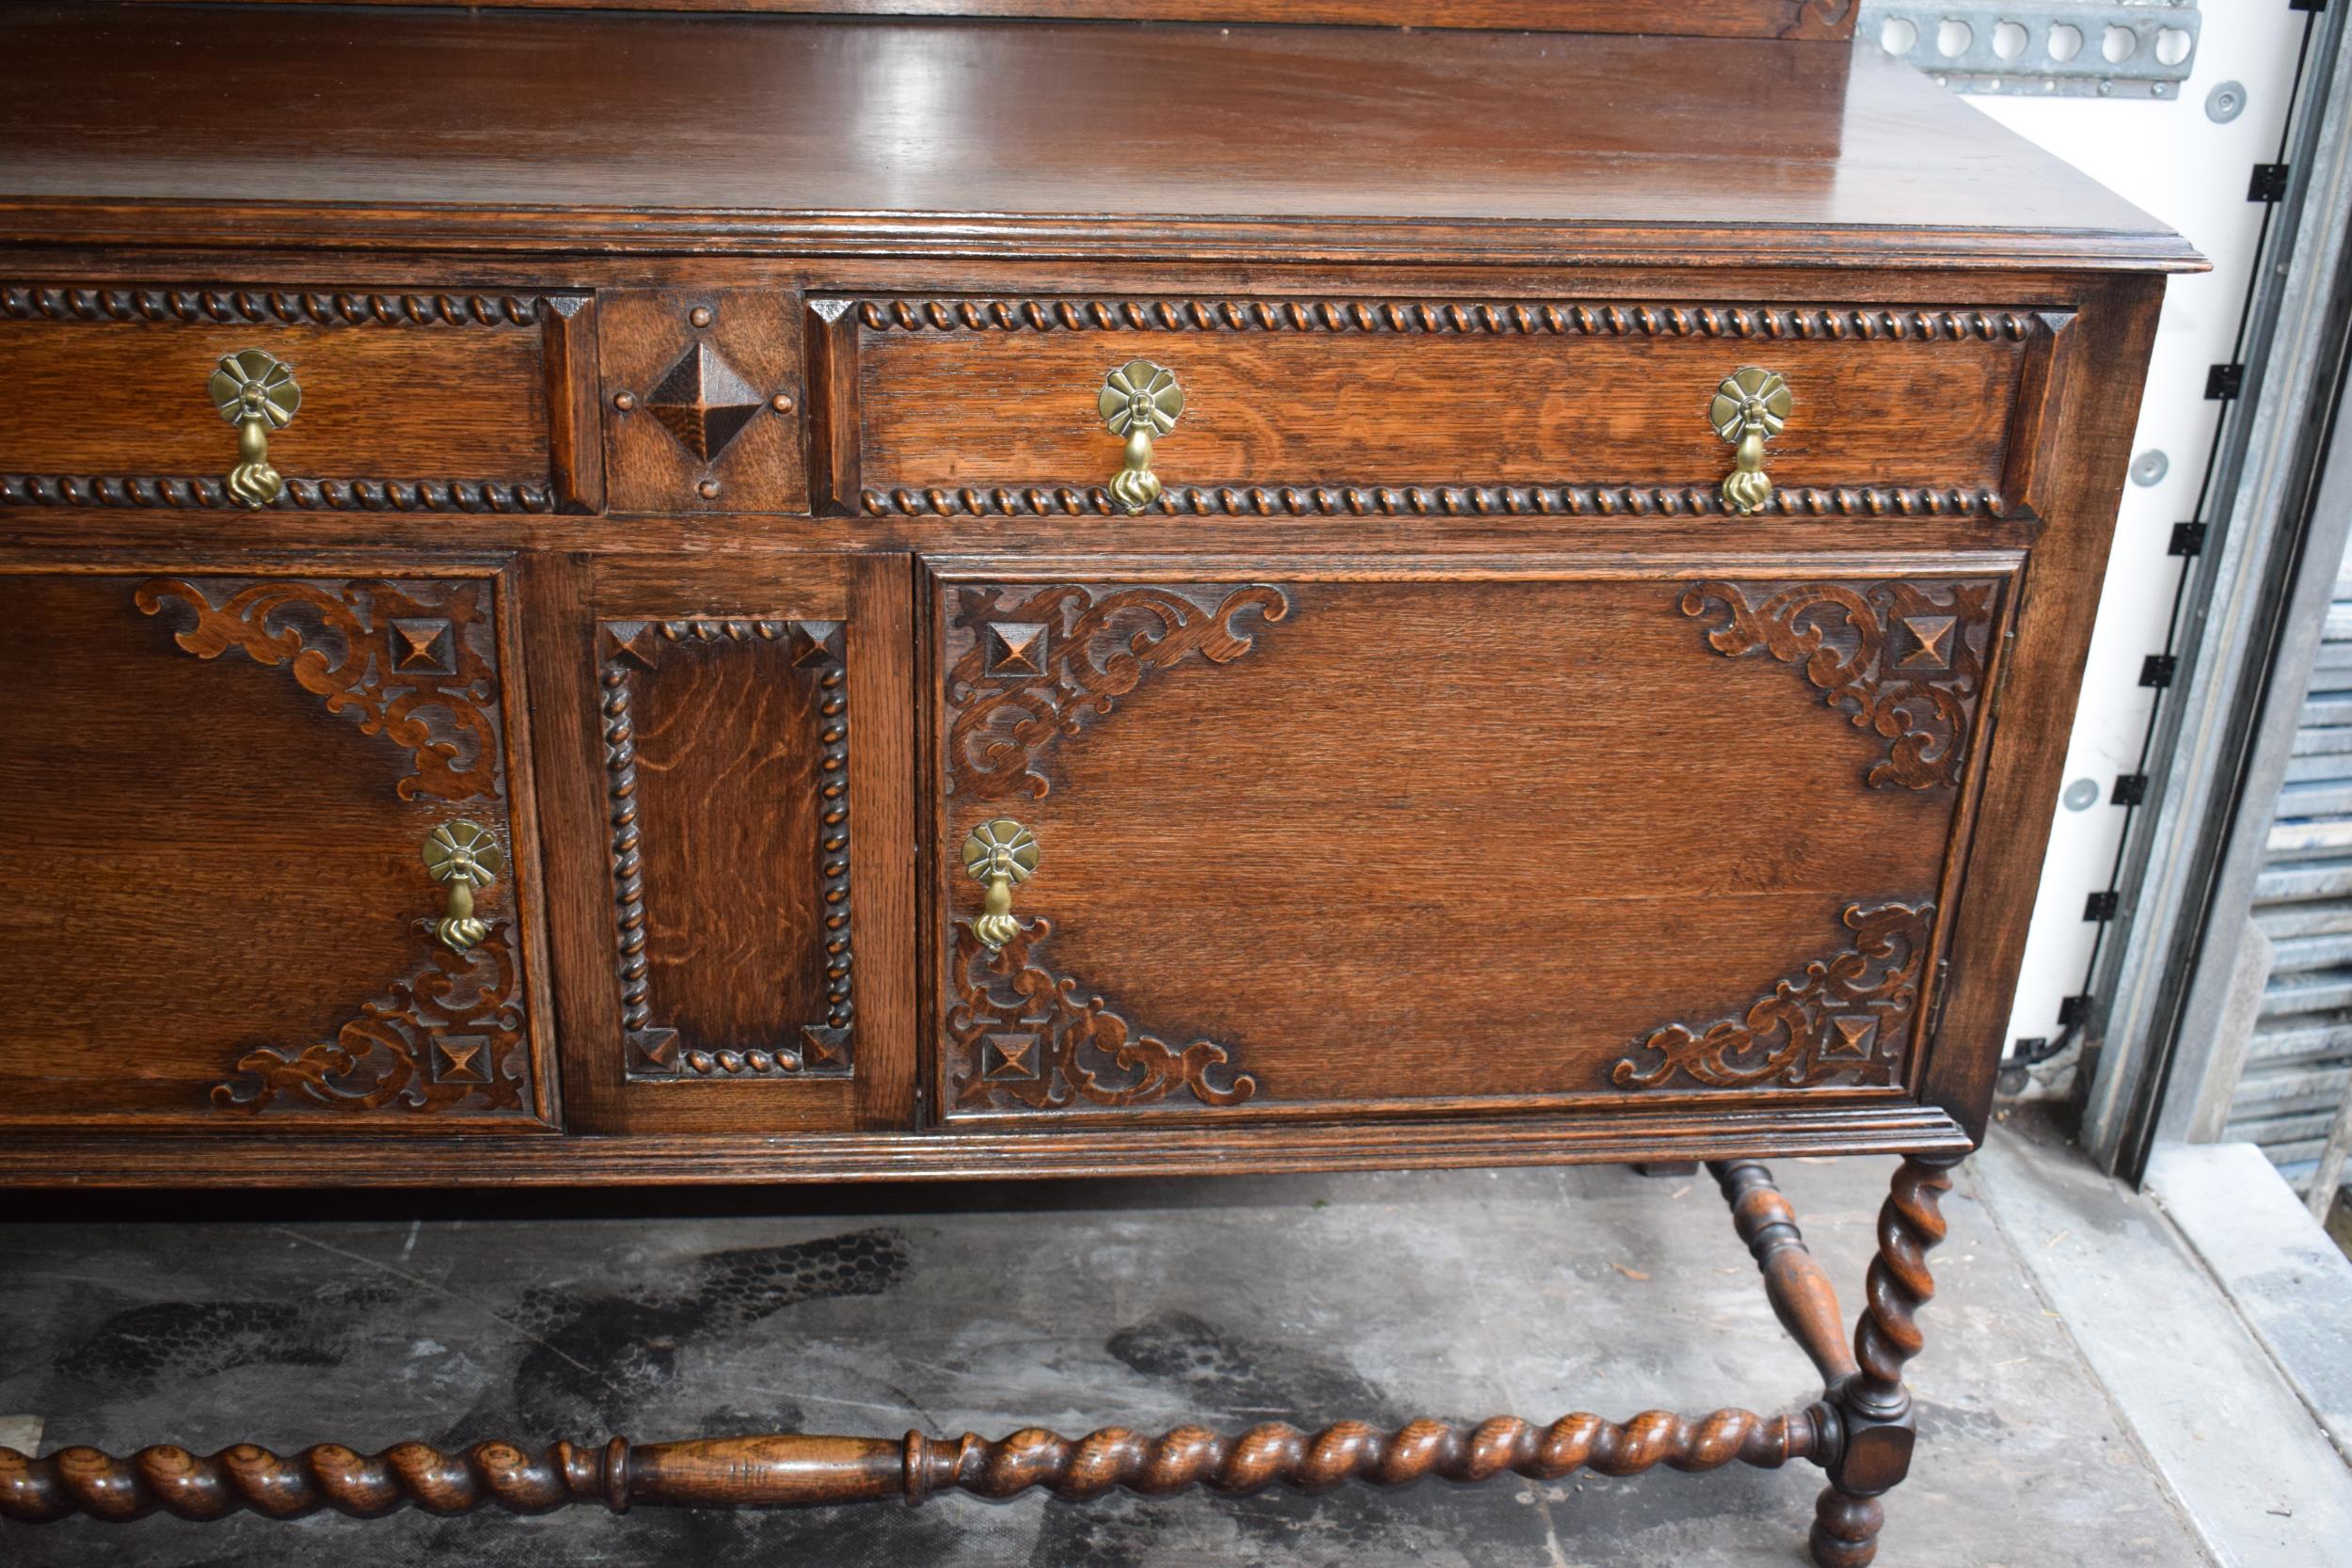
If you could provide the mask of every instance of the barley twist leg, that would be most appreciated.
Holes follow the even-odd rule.
[[[1856,1327],[1854,1352],[1858,1371],[1830,1390],[1838,1440],[1823,1461],[1831,1481],[1820,1497],[1809,1544],[1818,1568],[1866,1568],[1875,1559],[1883,1513],[1879,1498],[1906,1477],[1915,1439],[1911,1396],[1902,1380],[1903,1368],[1922,1348],[1915,1314],[1934,1294],[1926,1254],[1947,1235],[1937,1200],[1948,1188],[1954,1157],[1910,1157],[1898,1171],[1878,1221],[1879,1250],[1867,1273],[1866,1307]]]

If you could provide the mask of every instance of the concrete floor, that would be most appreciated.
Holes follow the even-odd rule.
[[[0,1412],[37,1416],[43,1445],[354,1444],[626,1434],[638,1439],[777,1429],[882,1433],[1130,1424],[1483,1416],[1796,1407],[1810,1398],[1810,1367],[1778,1329],[1710,1181],[1593,1169],[675,1196],[619,1216],[495,1219],[521,1203],[501,1194],[417,1219],[392,1206],[374,1218],[215,1218],[270,1212],[275,1197],[192,1200],[167,1222],[116,1220],[20,1196],[0,1233]],[[0,1525],[0,1565],[274,1568],[346,1558],[370,1564],[858,1565],[1347,1568],[1707,1568],[1800,1563],[1819,1471],[1752,1471],[1327,1494],[993,1504],[963,1498],[791,1513],[631,1512],[347,1521]],[[2063,1322],[2043,1302],[2013,1238],[1963,1168],[1915,1378],[1922,1444],[1913,1480],[1889,1502],[1886,1568],[2016,1568],[2058,1557],[2086,1568],[2211,1562]],[[1851,1309],[1890,1161],[1785,1162],[1776,1170]]]

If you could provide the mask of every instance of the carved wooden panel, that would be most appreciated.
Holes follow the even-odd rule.
[[[1774,658],[1720,658],[1692,644],[1687,562],[1393,562],[1379,571],[1295,559],[1091,571],[1084,581],[1040,580],[1009,562],[933,566],[937,648],[935,891],[940,1102],[948,1117],[1318,1116],[1338,1107],[1507,1108],[1622,1103],[1639,1074],[1664,1089],[1895,1095],[1906,1085],[1948,855],[1975,774],[1955,762],[1928,787],[1872,787],[1875,766],[1937,768],[1970,752],[1984,703],[1973,688],[1941,745],[1893,694],[1899,647],[1871,690],[1909,719],[1846,742],[1790,706],[1791,673]],[[1022,935],[993,954],[971,935],[982,891],[956,850],[975,824],[1006,815],[1032,830],[1041,862],[1012,898]],[[1979,555],[1971,577],[1907,578],[1899,557],[1836,579],[1867,605],[1961,608],[1944,644],[1998,609],[2018,557]],[[1741,582],[1792,593],[1822,582],[1799,561]]]
[[[800,381],[800,315],[785,291],[701,289],[609,293],[601,299],[602,420],[609,454],[609,502],[616,512],[796,512],[806,506]]]
[[[0,572],[0,638],[10,680],[0,684],[0,792],[15,825],[0,859],[0,945],[45,961],[10,965],[10,1008],[44,1023],[0,1045],[0,1117],[36,1125],[88,1119],[224,1129],[292,1122],[419,1130],[536,1125],[549,1101],[529,1004],[525,911],[535,896],[535,867],[510,815],[501,607],[492,576],[306,577],[49,574]],[[462,958],[435,942],[447,891],[428,879],[419,851],[432,830],[460,817],[486,826],[506,851],[509,871],[475,895],[489,934]]]
[[[578,393],[594,356],[594,309],[583,295],[393,293],[17,284],[0,286],[0,424],[9,431],[0,505],[216,508],[235,507],[221,480],[236,460],[236,432],[215,412],[206,383],[223,355],[258,347],[292,365],[304,393],[297,416],[269,437],[270,459],[288,483],[275,507],[286,510],[517,512],[592,509],[600,502],[601,476],[593,441],[582,441]]]
[[[1867,778],[1873,787],[1957,786],[1967,762],[1967,741],[1984,689],[2003,584],[1995,580],[1931,579],[1918,581],[1765,583],[1707,581],[1693,585],[1681,598],[1682,612],[1708,623],[1705,641],[1716,651],[1735,657],[1766,657],[1799,669],[1825,704],[1884,742],[1884,757],[1868,768]]]
[[[1156,508],[1178,515],[1389,516],[1496,513],[1710,515],[1730,457],[1702,414],[1721,377],[1749,362],[1780,371],[1796,393],[1797,409],[1769,450],[1778,511],[1793,515],[2008,515],[2032,482],[2042,410],[2019,411],[2021,396],[2040,389],[2068,316],[2011,309],[1481,300],[839,296],[810,303],[818,509],[874,515],[1043,515],[1116,513],[1104,488],[1120,455],[1094,412],[1094,393],[1110,368],[1144,356],[1174,370],[1187,397],[1175,430],[1159,440],[1153,467],[1168,488]]]
[[[846,626],[840,620],[710,617],[602,622],[599,633],[602,738],[611,841],[612,926],[626,1077],[633,1081],[848,1078],[855,1057]]]

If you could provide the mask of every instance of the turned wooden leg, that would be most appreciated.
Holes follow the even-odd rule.
[[[1950,1185],[1949,1168],[1959,1156],[1908,1158],[1899,1169],[1878,1222],[1879,1251],[1867,1273],[1867,1302],[1854,1334],[1854,1372],[1829,1390],[1828,1410],[1836,1439],[1823,1458],[1830,1483],[1820,1495],[1809,1542],[1819,1568],[1866,1568],[1874,1559],[1884,1513],[1878,1499],[1907,1475],[1915,1439],[1911,1397],[1902,1381],[1902,1367],[1922,1349],[1915,1313],[1934,1293],[1925,1256],[1947,1234],[1937,1199]]]
[[[1739,1236],[1747,1244],[1765,1279],[1767,1294],[1778,1320],[1812,1360],[1829,1388],[1855,1373],[1857,1365],[1846,1347],[1844,1321],[1831,1279],[1804,1244],[1792,1210],[1763,1164],[1745,1160],[1708,1162],[1731,1211]]]

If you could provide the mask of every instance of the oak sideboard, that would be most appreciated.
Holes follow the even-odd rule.
[[[1810,1461],[1827,1472],[1812,1549],[1824,1568],[1867,1564],[1914,1440],[1905,1384],[1948,1168],[1982,1137],[2165,277],[2203,264],[2176,235],[1862,42],[1838,0],[839,0],[723,15],[674,11],[27,4],[0,20],[0,1175],[12,1188],[786,1182],[1707,1160],[1822,1391],[1788,1412],[1136,1435],[743,1436],[437,1449],[0,1453],[0,1516],[713,1504],[1375,1482]],[[1816,1153],[1899,1159],[1853,1335],[1761,1160]]]

